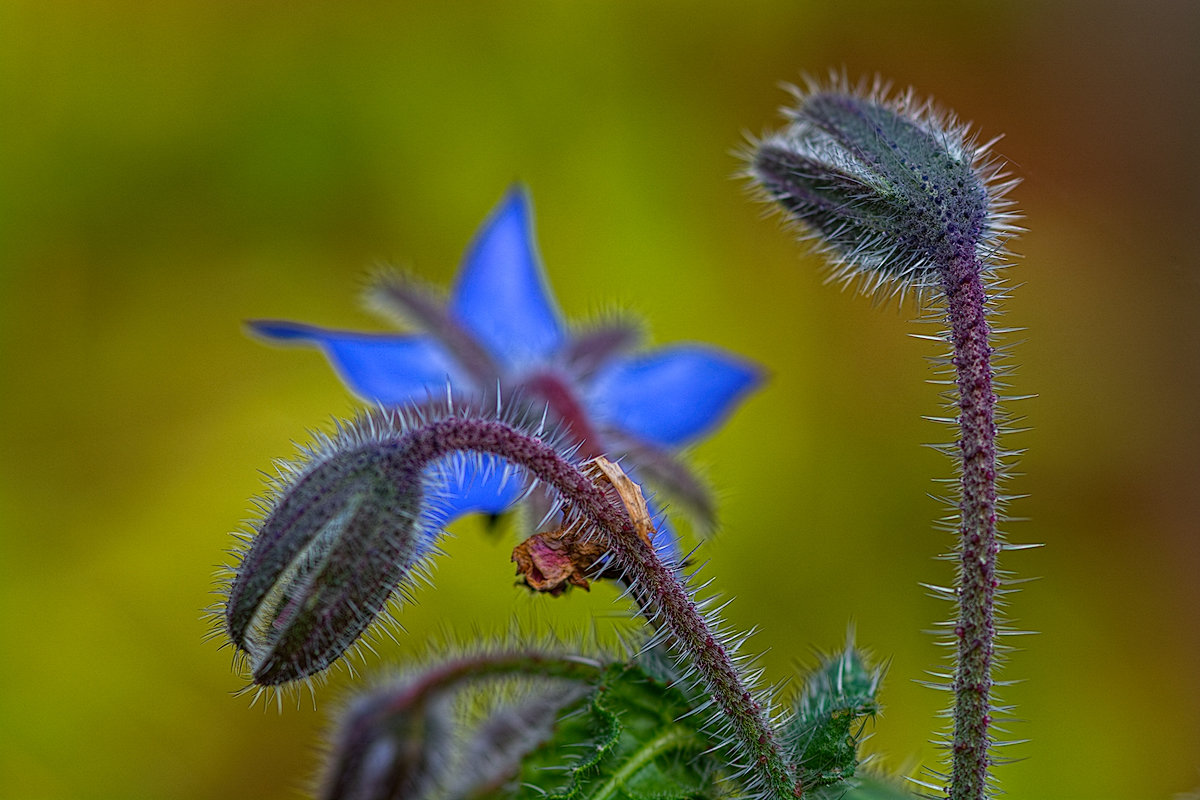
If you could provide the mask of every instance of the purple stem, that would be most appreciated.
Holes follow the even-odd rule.
[[[983,800],[987,795],[987,776],[990,763],[990,698],[995,636],[994,602],[999,584],[996,566],[999,544],[996,531],[997,500],[996,397],[993,387],[992,351],[985,307],[987,299],[980,264],[973,251],[959,252],[946,266],[943,283],[947,302],[957,380],[960,435],[959,446],[962,462],[959,508],[960,524],[957,642],[957,656],[953,687],[955,697],[950,800]]]

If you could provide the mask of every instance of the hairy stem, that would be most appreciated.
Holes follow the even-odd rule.
[[[471,682],[488,677],[519,675],[563,680],[583,684],[596,684],[606,672],[602,664],[585,659],[524,648],[502,652],[472,654],[439,664],[392,687],[375,690],[350,705],[339,724],[319,797],[328,800],[347,798],[424,797],[443,796],[446,780],[452,777],[447,767],[455,762],[449,754],[456,739],[453,706],[455,694]],[[477,765],[471,764],[453,774],[453,780],[465,780],[463,786],[478,786],[471,781],[487,775],[484,769],[465,776]],[[544,698],[555,698],[554,691],[543,693]]]
[[[997,501],[996,397],[994,393],[989,326],[985,314],[986,295],[980,265],[973,251],[965,249],[946,266],[944,280],[957,380],[960,435],[959,448],[962,461],[959,506],[960,523],[957,642],[957,656],[953,687],[955,697],[952,766],[949,793],[951,800],[981,800],[988,796],[990,701],[995,635],[994,607],[998,581],[996,566],[999,544],[996,531]]]
[[[583,518],[623,571],[643,614],[670,633],[676,647],[689,655],[704,685],[737,736],[743,752],[751,761],[751,768],[767,790],[777,798],[800,798],[803,790],[764,709],[741,679],[733,660],[678,577],[637,534],[626,512],[615,507],[593,482],[549,445],[499,422],[457,417],[439,420],[411,431],[398,442],[407,452],[401,458],[411,465],[424,464],[451,453],[466,450],[496,455],[521,466],[558,492],[572,512]]]
[[[419,679],[389,700],[388,704],[377,709],[379,716],[414,707],[428,698],[464,680],[506,675],[525,675],[595,683],[604,673],[604,665],[581,658],[574,658],[528,650],[519,650],[499,653],[484,653],[457,658],[437,666],[420,675]]]

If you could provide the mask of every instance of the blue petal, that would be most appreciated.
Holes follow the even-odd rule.
[[[589,393],[591,407],[597,416],[633,435],[656,444],[674,446],[693,440],[717,425],[749,391],[761,381],[761,372],[755,366],[722,351],[694,345],[679,345],[638,356],[614,359],[595,376]]]
[[[435,511],[431,516],[441,525],[447,524],[462,515],[474,512],[497,514],[504,512],[521,496],[524,486],[520,476],[514,473],[505,474],[505,460],[489,456],[474,456],[458,454],[448,457],[441,467],[443,471],[442,485],[437,488],[439,496]]]
[[[469,249],[450,299],[450,312],[502,362],[512,367],[547,358],[562,346],[565,336],[557,307],[549,293],[533,236],[530,202],[524,190],[518,187],[511,190],[484,224]]]
[[[276,342],[298,342],[317,346],[322,349],[344,383],[355,393],[366,400],[391,405],[426,401],[431,392],[440,395],[448,381],[460,389],[470,385],[452,360],[437,343],[428,337],[401,335],[377,335],[331,330],[295,323],[271,321],[256,321],[248,324],[255,333]]]

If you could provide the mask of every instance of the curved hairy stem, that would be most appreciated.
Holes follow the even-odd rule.
[[[427,463],[455,451],[466,450],[496,455],[521,466],[557,491],[566,503],[568,515],[577,515],[606,548],[615,564],[621,568],[633,596],[647,617],[669,634],[676,648],[688,654],[702,682],[734,732],[759,784],[777,798],[799,798],[803,790],[764,708],[743,681],[726,648],[676,574],[636,532],[632,521],[581,471],[550,446],[501,422],[464,418],[446,418],[414,430],[404,439],[413,461]]]

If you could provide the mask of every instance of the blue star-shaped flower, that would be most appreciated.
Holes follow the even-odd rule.
[[[288,322],[262,321],[250,324],[254,331],[273,341],[307,343],[322,349],[348,387],[363,399],[388,405],[421,404],[449,384],[456,393],[483,401],[501,387],[506,397],[517,396],[547,409],[547,415],[580,444],[582,455],[623,456],[625,467],[682,502],[707,523],[713,511],[706,489],[674,454],[680,446],[694,442],[717,425],[762,378],[758,368],[716,348],[684,343],[641,353],[630,352],[639,335],[634,326],[616,324],[574,334],[567,330],[548,290],[533,235],[530,202],[525,190],[512,189],[484,224],[469,249],[447,303],[408,278],[387,275],[373,288],[372,299],[426,330],[424,334],[371,334],[332,330]],[[473,510],[496,514],[509,508],[522,490],[496,470],[477,470],[465,463],[450,472],[445,520]],[[674,548],[673,536],[661,525],[658,545]]]

